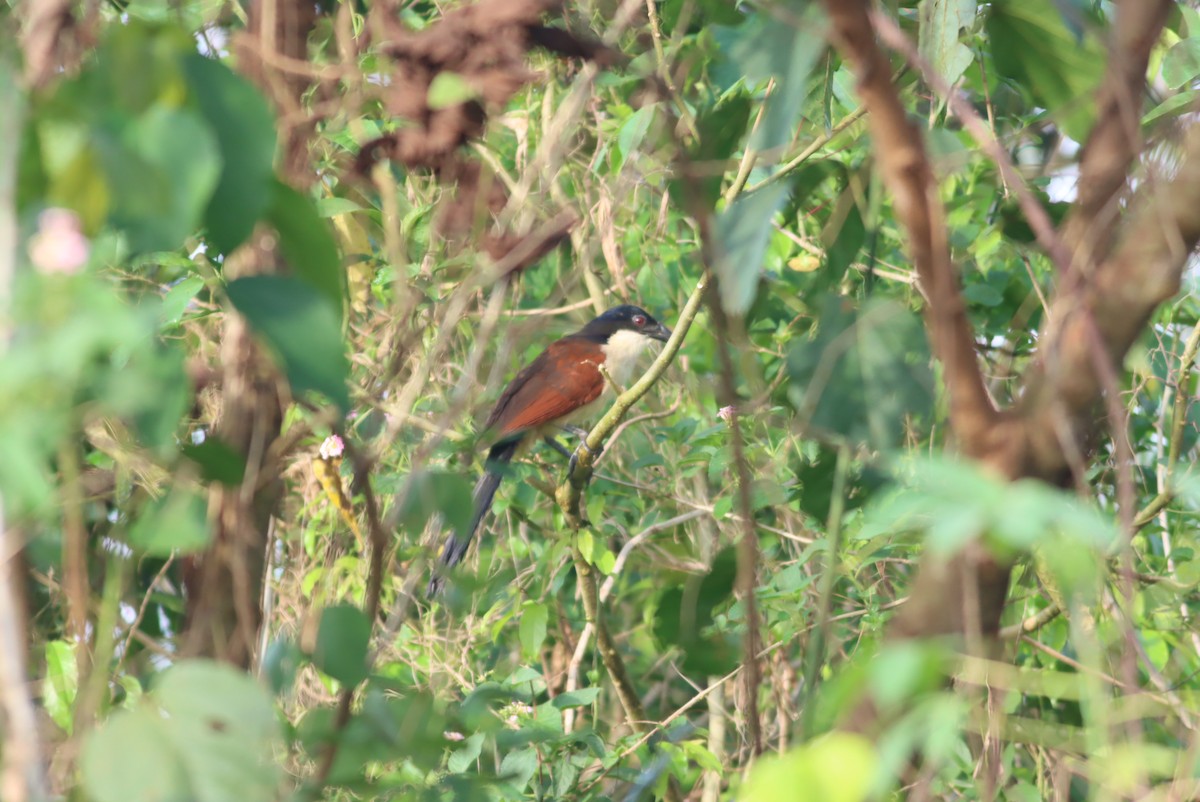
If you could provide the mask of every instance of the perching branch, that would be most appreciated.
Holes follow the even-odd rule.
[[[883,180],[892,194],[895,211],[908,234],[910,255],[929,301],[925,310],[932,350],[944,366],[951,426],[963,451],[974,457],[985,453],[998,414],[989,396],[976,359],[973,334],[950,255],[943,211],[936,184],[919,130],[910,122],[891,79],[891,65],[876,44],[868,0],[824,0],[836,45],[858,74],[857,92],[868,113],[867,119]]]
[[[674,359],[679,350],[698,311],[708,285],[704,278],[696,286],[681,312],[672,335],[646,373],[630,387],[618,396],[612,406],[588,434],[584,442],[585,448],[578,449],[574,467],[556,490],[556,498],[572,530],[578,530],[584,524],[580,509],[583,490],[591,475],[596,453],[627,412],[654,385]]]

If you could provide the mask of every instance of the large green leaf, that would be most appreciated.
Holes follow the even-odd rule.
[[[353,686],[365,679],[369,672],[368,653],[371,625],[366,615],[359,608],[346,604],[338,604],[326,608],[322,611],[315,649],[312,656],[313,663],[321,670],[345,685]]]
[[[273,181],[271,205],[266,217],[279,234],[279,245],[286,260],[296,276],[310,284],[328,298],[340,317],[344,296],[344,276],[337,246],[326,221],[319,214],[313,202],[307,197],[278,181]]]
[[[168,556],[176,552],[187,554],[201,550],[209,543],[211,533],[207,525],[206,503],[204,498],[179,486],[164,498],[153,501],[129,529],[128,538],[131,546],[146,554],[160,556]]]
[[[1093,93],[1102,77],[1104,69],[1104,52],[1094,37],[1086,34],[1081,40],[1067,26],[1052,0],[1000,0],[993,4],[987,23],[992,57],[1000,74],[1026,88],[1038,106],[1050,110],[1068,136],[1080,142],[1085,141],[1094,119]]]
[[[784,754],[765,757],[755,765],[738,797],[745,802],[861,802],[867,799],[873,783],[875,770],[879,760],[877,751],[870,741],[861,735],[835,732]]]
[[[973,60],[972,50],[960,41],[961,30],[970,28],[974,21],[976,10],[976,0],[921,0],[919,8],[920,24],[918,42],[920,51],[937,73],[950,85],[955,84]]]
[[[150,214],[125,223],[131,234],[131,248],[135,251],[171,250],[178,248],[200,225],[204,211],[212,197],[221,170],[221,158],[215,137],[203,117],[189,109],[156,105],[138,118],[125,132],[124,143],[129,149],[159,171],[165,188],[165,203],[150,210]],[[131,196],[125,193],[117,193],[118,199]]]
[[[133,710],[120,712],[87,738],[82,755],[83,782],[89,796],[99,802],[156,802],[160,800],[194,800],[198,802],[265,802],[276,798],[279,775],[273,760],[279,730],[271,700],[261,686],[247,675],[227,665],[206,661],[187,661],[172,667],[162,678],[154,692]]]
[[[755,297],[761,272],[764,253],[771,233],[774,216],[786,198],[791,186],[786,182],[780,182],[756,191],[739,196],[717,217],[715,245],[717,249],[715,268],[719,281],[720,300],[727,313],[740,316],[748,311]]]
[[[808,79],[813,67],[825,51],[825,18],[817,3],[811,3],[797,13],[790,9],[786,13],[759,12],[737,27],[726,28],[714,26],[714,35],[733,68],[723,70],[728,77],[741,76],[758,84],[774,78],[776,84],[766,102],[762,118],[751,138],[750,147],[760,150],[780,147],[789,143],[796,136],[796,123],[809,88]]]
[[[464,534],[472,518],[473,509],[471,484],[465,478],[457,474],[438,471],[417,471],[407,479],[411,483],[404,495],[404,502],[399,511],[399,517],[407,530],[414,533],[420,532],[432,516],[439,515],[456,533]]]
[[[718,102],[701,110],[696,117],[697,140],[689,149],[689,163],[695,167],[695,182],[699,187],[704,208],[712,209],[720,197],[723,180],[731,165],[731,161],[746,130],[752,110],[751,100],[741,91],[733,91]],[[678,180],[671,183],[671,191],[676,203],[687,210],[692,199],[684,195],[693,188],[691,184]]]
[[[235,307],[278,355],[293,391],[297,395],[313,390],[323,393],[344,411],[350,407],[347,385],[348,366],[341,335],[339,314],[322,294],[310,285],[296,278],[276,276],[252,276],[233,281],[227,287],[227,292]]]
[[[219,182],[207,207],[205,218],[209,240],[227,254],[246,239],[271,204],[273,183],[272,175],[276,136],[273,116],[263,97],[252,85],[219,62],[194,54],[184,60],[184,71],[189,85],[220,146],[222,169]]]
[[[547,633],[548,609],[545,604],[537,602],[527,602],[520,611],[519,634],[523,658],[528,661],[536,661],[539,656]]]
[[[803,423],[844,437],[853,443],[865,442],[876,448],[888,448],[900,443],[909,416],[929,413],[933,398],[933,379],[928,349],[921,323],[913,313],[894,302],[877,299],[860,308],[849,298],[831,294],[818,317],[819,323],[814,339],[793,345],[788,361],[791,383],[789,395]]]
[[[654,636],[663,647],[676,646],[683,650],[684,656],[681,668],[697,676],[727,673],[738,662],[739,654],[737,641],[728,633],[707,631],[714,623],[716,609],[732,599],[736,574],[736,552],[732,546],[717,554],[707,575],[687,577],[680,586],[669,588],[660,596],[654,622]]]

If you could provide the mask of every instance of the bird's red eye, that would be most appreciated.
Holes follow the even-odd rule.
[[[646,317],[642,315],[634,315],[632,319],[635,326],[639,327],[643,327],[646,323]]]

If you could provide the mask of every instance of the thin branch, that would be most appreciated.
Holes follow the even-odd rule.
[[[583,524],[580,508],[583,490],[591,475],[596,453],[627,412],[654,385],[674,359],[679,350],[698,311],[708,285],[702,278],[697,284],[681,312],[672,335],[647,372],[616,399],[612,406],[588,434],[584,442],[586,447],[578,450],[575,465],[557,489],[556,498],[572,529],[578,530]]]
[[[805,700],[802,717],[802,733],[805,738],[812,738],[812,723],[815,710],[815,688],[818,671],[825,660],[828,635],[841,540],[841,526],[845,505],[845,487],[849,466],[849,450],[847,446],[841,446],[838,453],[828,515],[826,556],[822,568],[817,615],[817,623],[810,637],[805,658],[803,691]]]
[[[380,516],[378,504],[370,480],[371,462],[348,439],[344,439],[347,454],[353,463],[355,489],[363,493],[368,522],[368,538],[370,545],[370,559],[364,611],[374,631],[377,622],[381,596],[384,564],[389,541]],[[340,692],[331,731],[332,736],[321,756],[314,778],[315,787],[323,787],[327,781],[340,745],[340,735],[349,722],[356,686],[344,687]]]
[[[757,656],[761,646],[760,624],[755,593],[759,563],[758,534],[753,514],[752,481],[745,453],[738,412],[733,363],[729,348],[730,334],[728,321],[718,295],[713,293],[710,308],[716,331],[717,351],[720,369],[722,403],[728,406],[730,413],[728,423],[738,487],[738,504],[742,520],[742,533],[737,543],[736,560],[735,591],[743,606],[746,629],[743,645],[743,680],[744,718],[748,727],[750,744],[754,755],[762,754],[763,742],[758,700],[761,672]]]
[[[964,452],[977,457],[986,451],[998,414],[991,401],[975,356],[975,340],[949,251],[942,206],[920,132],[911,124],[890,77],[891,65],[876,44],[868,0],[824,0],[836,44],[858,75],[858,95],[868,111],[868,124],[884,182],[892,193],[895,210],[909,236],[909,251],[929,301],[925,311],[932,349],[944,366],[951,426]]]

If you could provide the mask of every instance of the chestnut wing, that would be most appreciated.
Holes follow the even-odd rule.
[[[519,372],[505,389],[484,426],[498,436],[510,435],[554,421],[596,400],[604,390],[605,380],[598,367],[604,360],[604,353],[594,342],[568,337],[554,342],[531,363]]]

